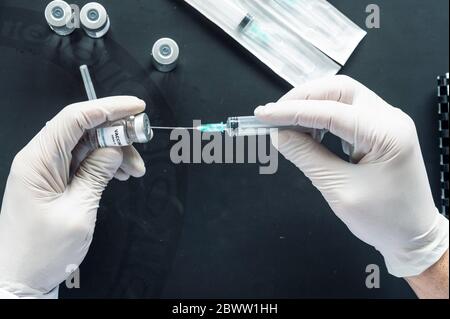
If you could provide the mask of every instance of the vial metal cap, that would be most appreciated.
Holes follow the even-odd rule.
[[[135,115],[134,126],[135,134],[137,139],[139,143],[145,143],[150,141],[153,137],[153,131],[151,128],[150,121],[148,115],[145,113],[143,113],[136,116]]]
[[[175,67],[178,60],[179,55],[180,51],[178,46],[176,42],[172,39],[168,38],[164,38],[157,40],[152,49],[153,62],[154,62],[156,68],[161,71],[166,72],[171,70]]]
[[[106,9],[100,4],[95,2],[92,2],[87,4],[81,9],[80,14],[80,21],[84,27],[88,29],[95,30],[102,28],[108,21],[108,17]]]
[[[50,2],[47,6],[45,10],[45,17],[49,25],[56,27],[62,27],[66,26],[72,17],[72,9],[68,3],[64,1],[58,0]]]

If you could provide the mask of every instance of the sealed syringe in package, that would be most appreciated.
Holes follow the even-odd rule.
[[[310,80],[333,75],[340,71],[340,66],[311,44],[297,34],[273,20],[272,16],[264,15],[253,16],[239,1],[231,0],[184,0],[226,32],[281,77],[292,85],[297,86]]]
[[[313,45],[334,60],[344,66],[355,49],[367,33],[354,23],[327,1],[323,0],[235,0],[242,4],[244,8],[251,12],[255,18],[268,18],[279,23],[282,26],[298,35]]]

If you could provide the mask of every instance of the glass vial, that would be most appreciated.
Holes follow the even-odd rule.
[[[149,118],[145,113],[141,113],[141,114],[133,116],[110,123],[89,131],[87,133],[86,137],[88,142],[93,149],[108,147],[120,147],[130,145],[134,143],[147,143],[153,138],[153,132],[151,128]]]
[[[73,20],[73,13],[72,9],[69,4],[64,1],[56,0],[48,4],[45,10],[45,17],[47,22],[49,26],[55,33],[59,35],[64,36],[71,34],[75,29],[75,25],[72,20]]]
[[[102,37],[109,31],[110,27],[110,20],[106,10],[100,3],[92,2],[87,4],[81,9],[80,14],[80,21],[83,28],[86,33],[89,37],[97,39]]]
[[[178,45],[173,39],[167,38],[163,38],[156,41],[152,49],[152,61],[154,66],[158,71],[163,72],[169,72],[175,69],[177,65],[179,57],[180,50]]]

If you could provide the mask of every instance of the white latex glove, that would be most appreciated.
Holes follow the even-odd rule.
[[[335,213],[348,227],[352,233],[365,242],[375,247],[383,255],[389,272],[397,277],[404,277],[418,275],[435,263],[448,248],[448,237],[449,227],[448,220],[438,213],[433,200],[414,123],[410,117],[397,108],[392,107],[374,93],[361,84],[346,76],[335,76],[306,84],[291,91],[278,102],[257,108],[254,113],[260,120],[274,124],[289,125],[298,125],[318,129],[325,129],[353,145],[360,152],[366,155],[361,158],[358,164],[352,164],[341,159],[307,135],[290,130],[271,135],[273,143],[283,155],[300,169],[320,191]]]
[[[70,265],[80,265],[87,253],[93,237],[97,211],[102,193],[108,183],[116,174],[117,179],[125,180],[130,176],[140,177],[145,174],[145,165],[137,151],[133,147],[100,149],[93,152],[84,159],[72,178],[69,177],[69,168],[71,163],[73,150],[86,130],[98,126],[107,121],[112,121],[145,111],[145,103],[136,97],[112,97],[68,106],[52,119],[28,145],[18,153],[13,162],[4,195],[0,218],[0,288],[19,297],[46,298],[62,282],[70,275],[66,268]]]

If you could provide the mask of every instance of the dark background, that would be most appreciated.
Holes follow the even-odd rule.
[[[281,158],[278,173],[271,176],[258,175],[258,165],[247,164],[225,165],[196,164],[179,166],[170,164],[168,135],[158,134],[154,142],[140,147],[149,168],[146,178],[125,183],[113,182],[103,197],[93,246],[81,268],[81,289],[59,289],[63,297],[257,298],[347,297],[358,298],[407,298],[415,297],[404,281],[387,274],[382,258],[375,250],[355,238],[333,214],[320,194],[294,166]],[[222,120],[230,115],[251,114],[255,106],[277,99],[291,88],[217,28],[183,2],[174,0],[121,0],[102,1],[111,17],[112,29],[102,41],[89,40],[80,29],[69,38],[60,39],[47,29],[43,14],[47,1],[25,0],[0,0],[0,139],[3,145],[0,155],[0,190],[2,194],[13,156],[65,105],[86,99],[77,67],[84,62],[90,65],[99,96],[118,94],[135,94],[147,100],[149,113],[154,124],[175,125],[190,125],[193,118],[208,121]],[[439,195],[439,163],[437,143],[436,76],[448,72],[449,4],[448,0],[378,0],[377,4],[381,7],[381,28],[371,30],[341,72],[355,78],[410,115],[416,123],[429,176],[436,202]],[[166,36],[174,38],[181,47],[180,67],[167,75],[153,71],[150,65],[150,50],[155,40]],[[355,1],[331,0],[334,5],[363,28],[366,15],[364,8],[373,1]],[[368,290],[365,285],[365,267],[369,264],[381,265],[381,289]],[[328,140],[329,146],[337,148],[336,140]],[[81,6],[88,1],[72,0]]]

